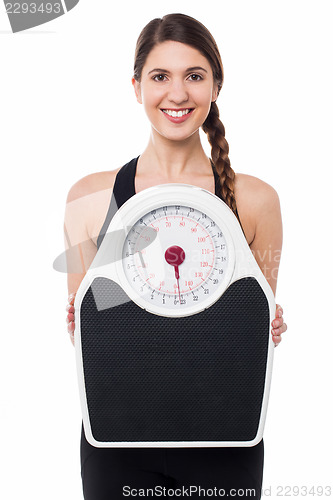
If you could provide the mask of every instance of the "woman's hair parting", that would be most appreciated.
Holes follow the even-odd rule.
[[[192,17],[178,13],[165,15],[161,18],[156,18],[150,21],[143,29],[138,38],[135,51],[134,72],[134,77],[139,83],[141,79],[142,69],[150,52],[156,45],[165,41],[177,41],[191,46],[199,51],[209,62],[211,66],[214,80],[218,87],[218,95],[222,87],[224,77],[221,57],[216,42],[207,28],[201,23]],[[235,173],[231,167],[228,155],[229,151],[229,145],[225,138],[225,128],[219,117],[219,110],[217,104],[213,101],[208,115],[202,126],[203,131],[207,134],[208,140],[211,146],[211,159],[219,176],[220,186],[220,193],[223,199],[239,219],[234,191],[234,183]]]

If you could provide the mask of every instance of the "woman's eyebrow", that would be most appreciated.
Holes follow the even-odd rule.
[[[196,71],[200,70],[206,72],[207,74],[207,70],[202,67],[198,66],[194,67],[190,67],[185,70],[185,72],[192,71]],[[170,73],[168,70],[160,68],[156,68],[152,70],[148,73],[148,75],[153,72],[157,72]]]

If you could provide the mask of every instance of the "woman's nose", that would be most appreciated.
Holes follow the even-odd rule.
[[[188,92],[184,83],[184,82],[180,81],[176,80],[178,81],[173,81],[170,85],[168,95],[169,100],[174,102],[177,103],[182,103],[187,101],[188,99]]]

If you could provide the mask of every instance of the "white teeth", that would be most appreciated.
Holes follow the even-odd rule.
[[[162,110],[162,111],[170,116],[175,117],[181,117],[190,112],[190,109],[185,109],[187,110],[181,110],[177,112],[178,111],[170,110]]]

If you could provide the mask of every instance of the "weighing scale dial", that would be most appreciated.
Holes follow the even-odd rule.
[[[151,210],[138,219],[128,233],[124,243],[122,256],[123,270],[127,281],[134,293],[133,299],[139,299],[141,307],[158,314],[174,316],[182,316],[201,311],[212,303],[212,298],[217,298],[223,293],[216,294],[225,280],[229,263],[228,246],[224,232],[218,224],[206,213],[199,209],[192,206],[178,205],[165,205]]]

